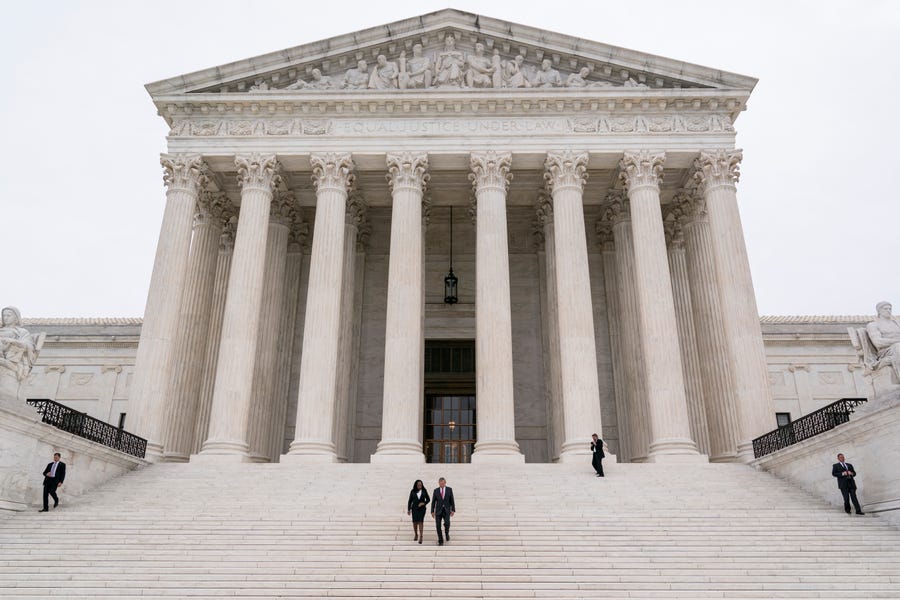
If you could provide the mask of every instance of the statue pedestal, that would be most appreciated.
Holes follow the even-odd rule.
[[[0,403],[7,406],[12,407],[17,406],[19,402],[18,394],[19,390],[19,382],[14,373],[6,369],[0,368]]]

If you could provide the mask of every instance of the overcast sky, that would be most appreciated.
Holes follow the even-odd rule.
[[[165,198],[158,155],[165,150],[166,127],[142,86],[149,82],[445,8],[446,2],[265,2],[162,0],[151,2],[17,2],[6,5],[0,46],[1,106],[4,136],[0,193],[3,266],[0,281],[0,305],[17,305],[26,317],[142,316]],[[874,302],[887,298],[900,307],[900,165],[898,161],[900,77],[900,1],[674,2],[670,1],[506,2],[455,2],[453,8],[756,77],[760,80],[736,126],[744,158],[738,194],[761,314],[874,314]]]

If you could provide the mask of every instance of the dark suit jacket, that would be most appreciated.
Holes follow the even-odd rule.
[[[416,490],[411,490],[409,496],[407,509],[410,511],[420,510],[424,512],[430,500],[427,490],[423,488],[422,490],[422,497],[420,501],[416,494]],[[419,502],[424,502],[426,506],[418,507]]]
[[[60,461],[57,467],[55,477],[50,477],[50,473],[52,468],[53,463],[48,463],[48,464],[43,473],[44,477],[44,485],[61,485],[65,479],[66,471],[66,464]]]
[[[851,463],[845,462],[847,469],[842,468],[841,463],[834,463],[832,470],[832,475],[837,478],[837,481],[839,489],[856,489],[856,485],[854,479],[856,473],[855,469]],[[842,474],[846,470],[847,470],[854,474],[851,476],[846,476]]]
[[[595,444],[592,440],[591,445],[591,450],[597,457],[601,459],[605,457],[605,454],[602,449],[603,443],[602,439],[598,439],[598,442]]]
[[[445,497],[441,499],[441,493],[440,488],[436,488],[432,494],[432,498],[431,513],[440,515],[445,509],[449,515],[450,512],[455,512],[455,503],[452,488],[445,486]]]

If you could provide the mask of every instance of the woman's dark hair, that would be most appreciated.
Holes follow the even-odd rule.
[[[414,483],[412,488],[412,492],[414,492],[418,490],[417,484],[422,484],[422,488],[424,491],[425,487],[423,481],[419,479],[417,479]]]

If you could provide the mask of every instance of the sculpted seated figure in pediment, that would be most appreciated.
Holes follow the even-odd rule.
[[[286,90],[307,89],[315,89],[322,90],[333,89],[334,87],[331,77],[323,75],[317,67],[311,70],[311,80],[307,82],[302,79],[298,79],[295,83],[290,85],[285,88]]]
[[[367,62],[364,60],[359,60],[356,68],[352,68],[347,71],[341,85],[341,89],[366,89],[369,82],[369,76]]]
[[[399,70],[396,63],[387,60],[385,55],[381,54],[377,56],[376,65],[373,69],[368,82],[368,88],[377,90],[396,89],[398,85]]]
[[[421,44],[415,44],[412,49],[414,55],[407,60],[405,52],[401,52],[400,59],[400,72],[398,78],[399,89],[427,88],[431,86],[433,71],[433,64],[430,58],[424,55],[422,51],[423,49]]]
[[[444,49],[438,56],[436,63],[436,83],[438,87],[462,87],[464,83],[465,66],[466,62],[463,53],[456,49],[454,35],[446,35]]]
[[[468,68],[466,72],[466,85],[471,88],[478,87],[493,87],[494,83],[493,76],[495,69],[491,59],[484,56],[484,46],[480,43],[475,43],[475,53],[468,56],[467,60]]]
[[[531,85],[534,87],[559,87],[563,85],[559,71],[551,67],[553,62],[548,59],[543,59],[540,70],[536,72],[531,81]]]
[[[21,315],[17,308],[9,306],[4,308],[0,312],[0,376],[9,375],[21,382],[30,372],[44,341],[45,334],[31,334],[21,326]]]

